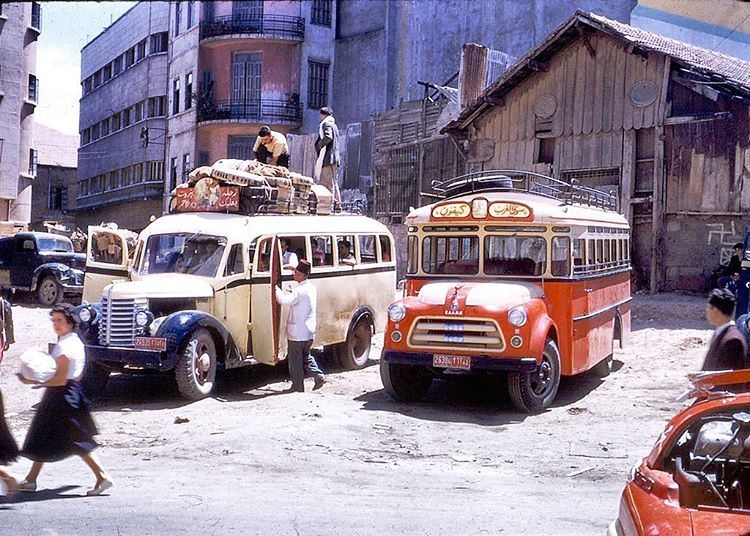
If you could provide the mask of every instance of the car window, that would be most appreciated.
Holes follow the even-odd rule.
[[[357,263],[355,250],[356,242],[353,235],[344,235],[342,236],[337,236],[337,252],[339,265],[353,265]]]
[[[120,237],[115,233],[100,231],[93,234],[91,238],[91,261],[109,264],[121,264],[123,260],[123,256],[122,243]]]

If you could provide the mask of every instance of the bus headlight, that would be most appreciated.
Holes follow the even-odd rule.
[[[148,311],[141,310],[136,313],[135,318],[135,322],[138,327],[144,327],[148,325],[152,318]]]
[[[508,313],[508,319],[511,324],[516,327],[520,327],[524,325],[527,321],[527,314],[524,308],[520,307],[513,307]]]
[[[91,309],[87,307],[84,307],[79,310],[78,315],[80,321],[84,323],[88,323],[92,320],[93,316]]]
[[[399,322],[405,318],[406,314],[406,309],[402,302],[396,302],[398,303],[391,304],[388,309],[388,313],[389,319],[393,322]]]

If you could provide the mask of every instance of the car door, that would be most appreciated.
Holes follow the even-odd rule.
[[[129,276],[129,257],[127,241],[125,235],[115,230],[108,228],[92,226],[88,228],[88,238],[84,283],[83,300],[90,303],[100,301],[103,289],[114,280],[127,280]]]
[[[15,288],[30,289],[34,271],[40,263],[39,255],[37,245],[32,235],[24,235],[22,236],[17,236],[15,242],[15,250],[12,258],[10,262],[10,280],[11,286]]]

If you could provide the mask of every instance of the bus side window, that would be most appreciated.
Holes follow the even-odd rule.
[[[407,249],[408,253],[407,262],[407,274],[415,274],[418,269],[418,244],[416,235],[409,235],[407,239]]]
[[[228,257],[224,273],[224,277],[244,273],[244,261],[243,257],[242,244],[236,244],[231,247]]]
[[[596,255],[595,240],[590,238],[587,242],[587,266],[589,270],[595,269],[596,259]]]
[[[574,271],[579,272],[583,271],[583,267],[585,264],[585,240],[581,239],[575,239],[573,242],[573,257]],[[581,267],[580,269],[577,267]]]
[[[358,237],[360,256],[360,262],[364,264],[377,262],[377,257],[375,235],[359,235]]]
[[[289,266],[293,265],[290,253],[294,253],[298,261],[307,258],[306,247],[306,237],[302,236],[284,236],[280,238],[282,244],[285,243],[288,245],[287,253],[284,254],[283,263],[284,269],[290,269]]]
[[[256,271],[263,273],[270,271],[270,263],[273,240],[272,238],[265,238],[260,244],[258,248],[257,262],[257,266]]]
[[[557,236],[552,238],[552,257],[551,270],[553,276],[568,276],[570,273],[570,238]]]
[[[353,235],[337,236],[337,242],[338,264],[341,265],[347,265],[352,266],[357,264],[355,248],[356,242]]]
[[[386,235],[379,235],[380,249],[380,262],[389,262],[392,260],[391,239]]]
[[[310,237],[313,266],[332,266],[333,264],[332,237],[328,236],[314,236]]]

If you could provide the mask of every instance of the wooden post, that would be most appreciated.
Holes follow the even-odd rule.
[[[621,211],[624,217],[627,218],[632,229],[633,225],[632,208],[631,201],[634,189],[636,157],[635,150],[635,130],[631,129],[623,131],[623,147],[622,166],[621,189],[620,193]]]
[[[655,293],[659,291],[662,285],[661,264],[661,253],[664,229],[664,129],[663,125],[656,125],[654,133],[654,160],[653,183],[652,224],[652,249],[650,283],[650,292]]]

